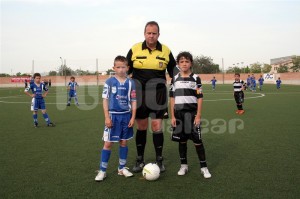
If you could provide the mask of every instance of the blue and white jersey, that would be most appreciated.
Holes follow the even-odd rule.
[[[258,80],[260,85],[263,85],[264,79],[265,78],[259,78],[259,80]]]
[[[251,84],[254,86],[256,86],[256,79],[254,78],[252,78]]]
[[[109,101],[109,113],[114,113],[119,114],[131,112],[131,103],[132,101],[136,101],[136,90],[134,81],[128,78],[123,82],[119,82],[115,77],[110,77],[112,78],[107,79],[104,86],[102,96],[103,99],[108,99]]]
[[[213,86],[214,85],[215,85],[217,81],[216,79],[212,79],[211,81]]]
[[[281,80],[276,80],[276,84],[279,85],[281,84]]]
[[[251,79],[252,81],[251,77],[248,77],[247,80],[247,85],[250,85],[251,83]]]
[[[73,81],[75,82],[70,81],[68,85],[70,88],[70,90],[74,91],[78,88],[76,87],[79,86],[77,82]]]
[[[31,90],[34,95],[35,93],[35,98],[38,99],[43,99],[42,95],[44,91],[48,91],[48,89],[44,83],[41,83],[38,85],[34,83],[32,84],[31,84],[24,90],[27,92],[29,92]]]

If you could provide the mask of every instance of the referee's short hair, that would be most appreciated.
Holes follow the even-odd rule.
[[[147,22],[144,29],[144,34],[146,31],[146,27],[150,25],[154,25],[157,26],[158,30],[158,34],[160,31],[160,29],[158,23],[155,21],[150,21],[148,22]]]
[[[123,62],[127,65],[128,65],[128,59],[127,61],[126,57],[119,55],[114,59],[114,66],[116,61]]]
[[[178,63],[181,58],[183,57],[188,60],[190,60],[193,64],[193,57],[191,53],[186,51],[182,51],[184,52],[181,52],[178,54],[176,59],[177,63]]]
[[[235,73],[235,75],[240,76],[240,73]]]

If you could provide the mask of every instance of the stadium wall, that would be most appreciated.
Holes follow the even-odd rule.
[[[274,74],[275,76],[275,80],[279,77],[281,78],[282,82],[282,84],[289,84],[300,85],[300,72],[293,72],[295,73],[289,72],[291,73],[280,73]],[[67,84],[69,82],[70,76],[65,77],[63,76],[44,76],[43,75],[42,80],[47,80],[51,79],[52,85],[53,86],[63,86]],[[76,80],[77,81],[79,85],[97,85],[97,76],[95,75],[89,75],[85,76],[75,76]],[[217,84],[223,84],[223,74],[200,74],[200,78],[201,78],[203,84],[210,84],[210,80],[215,76],[217,80]],[[11,82],[11,77],[1,77],[0,80],[0,87],[24,87],[24,82]],[[229,84],[233,83],[234,79],[234,74],[224,74],[224,82],[225,84]],[[98,83],[99,85],[103,85],[105,81],[109,76],[107,75],[99,75],[98,78]],[[241,74],[241,78],[242,80],[246,80],[249,74]],[[269,82],[265,81],[266,84],[275,84],[275,81],[271,81]],[[256,80],[258,80],[261,74],[254,74],[256,78]],[[170,82],[170,78],[167,78],[168,82]]]

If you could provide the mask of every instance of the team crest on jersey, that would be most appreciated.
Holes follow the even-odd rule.
[[[190,82],[190,88],[195,88],[196,84],[196,82]]]
[[[163,66],[163,62],[159,62],[159,67],[162,68]]]
[[[117,91],[117,90],[116,86],[113,86],[111,90],[113,91],[111,92],[115,94]]]
[[[36,91],[36,88],[32,89],[35,91]]]

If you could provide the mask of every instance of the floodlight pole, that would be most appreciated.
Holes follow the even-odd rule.
[[[223,85],[224,83],[224,77],[225,79],[224,75],[225,76],[224,63],[224,59],[222,57],[222,63],[223,77]]]
[[[98,85],[99,79],[98,75],[99,77],[98,70],[98,57],[96,60],[96,68],[97,82],[97,87]]]

